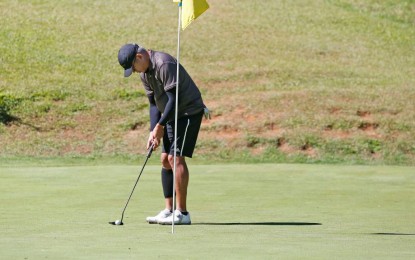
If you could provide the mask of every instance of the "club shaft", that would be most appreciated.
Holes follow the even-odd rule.
[[[131,192],[127,201],[122,212],[121,221],[122,224],[123,222],[124,214],[131,198],[137,185],[141,175],[145,167],[148,160],[151,156],[154,146],[155,145],[151,145],[147,154],[146,159],[143,165],[136,181]]]

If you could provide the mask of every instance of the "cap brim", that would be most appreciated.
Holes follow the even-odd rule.
[[[133,73],[133,69],[131,68],[127,69],[125,69],[124,73],[124,77],[128,77]]]

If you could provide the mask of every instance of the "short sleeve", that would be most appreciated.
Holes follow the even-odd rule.
[[[151,88],[148,82],[145,77],[145,74],[143,73],[141,73],[140,76],[142,82],[147,96],[154,96],[154,92]]]
[[[168,91],[176,87],[176,81],[177,67],[177,63],[171,62],[165,62],[160,68],[159,73],[159,77],[162,82],[164,86],[164,91]]]

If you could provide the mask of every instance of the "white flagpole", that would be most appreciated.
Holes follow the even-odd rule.
[[[179,80],[180,58],[180,34],[181,24],[182,6],[182,2],[181,0],[178,4],[178,21],[177,54],[177,61],[176,82],[176,87],[175,108],[175,119],[174,140],[174,157],[173,178],[173,213],[172,230],[172,234],[174,234],[174,230],[175,210],[176,198],[175,194],[176,190],[175,191],[176,175],[176,168],[177,153],[176,155],[177,147],[177,132],[178,110],[178,102],[179,84]]]

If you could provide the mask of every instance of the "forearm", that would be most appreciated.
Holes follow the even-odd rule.
[[[151,131],[148,144],[147,143],[148,148],[151,143],[155,144],[155,149],[159,145],[160,139],[163,138],[164,132],[164,127],[168,121],[173,115],[175,110],[175,89],[170,91],[166,92],[168,97],[168,101],[165,107],[164,111],[162,115],[157,108],[155,102],[154,97],[149,97],[150,105],[150,129]]]
[[[150,116],[150,132],[151,130],[152,132],[156,125],[159,121],[161,117],[161,114],[158,109],[155,103],[153,95],[148,97],[150,104],[149,114]]]
[[[166,92],[166,93],[168,97],[168,101],[165,107],[165,109],[162,115],[158,121],[157,123],[158,123],[164,127],[170,117],[171,119],[173,115],[175,110],[175,89],[173,89],[171,90]]]

